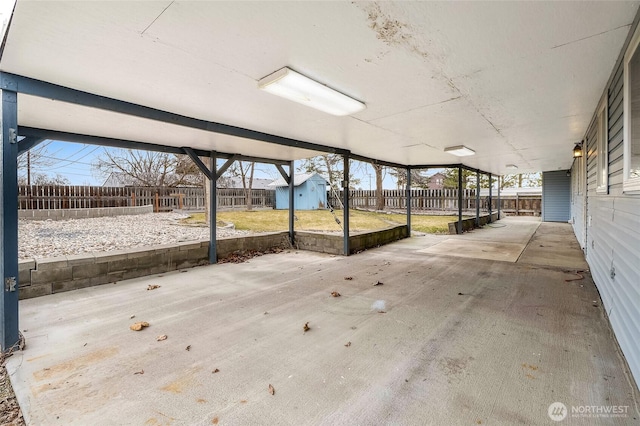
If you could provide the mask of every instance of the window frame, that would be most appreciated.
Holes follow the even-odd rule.
[[[608,152],[609,148],[608,115],[608,89],[598,108],[596,116],[597,135],[596,152],[597,173],[596,182],[596,193],[601,194],[607,194],[608,192],[609,157]]]
[[[623,193],[631,193],[640,194],[640,177],[632,178],[629,177],[631,165],[631,111],[630,86],[629,81],[630,77],[629,72],[629,64],[630,60],[636,52],[640,53],[639,47],[640,43],[640,27],[637,27],[625,53],[623,64],[624,64],[623,75],[624,83],[623,98],[623,112],[624,118],[623,123],[624,127],[623,138]]]

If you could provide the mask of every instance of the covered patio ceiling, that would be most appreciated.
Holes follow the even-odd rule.
[[[0,71],[198,119],[349,151],[357,155],[405,165],[459,164],[460,158],[444,152],[446,146],[464,145],[476,151],[474,156],[462,158],[465,165],[496,174],[513,173],[505,165],[516,164],[519,172],[566,169],[571,166],[571,147],[582,138],[637,11],[638,2],[234,2],[157,1],[130,2],[18,1],[3,45]],[[271,159],[292,160],[312,156],[319,151],[274,144],[136,117],[110,111],[18,93],[19,126],[174,146],[211,150]],[[286,66],[365,103],[367,109],[350,116],[336,117],[258,90],[258,79]]]

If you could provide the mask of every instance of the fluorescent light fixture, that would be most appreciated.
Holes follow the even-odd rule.
[[[333,115],[342,116],[353,114],[358,112],[366,108],[365,104],[313,80],[286,67],[285,67],[261,79],[258,83],[259,88],[268,92]]]
[[[448,147],[444,148],[444,151],[451,154],[462,157],[463,156],[467,156],[474,155],[475,151],[469,148],[462,145],[458,146],[456,146]]]
[[[518,166],[514,164],[507,164],[506,167],[508,169],[517,170],[518,168]]]

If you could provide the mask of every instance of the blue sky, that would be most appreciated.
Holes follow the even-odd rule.
[[[47,154],[46,155],[50,165],[32,167],[32,173],[43,173],[53,176],[59,174],[67,178],[71,185],[94,185],[101,186],[105,180],[92,170],[92,165],[100,154],[109,148],[93,145],[53,141],[45,141]],[[356,168],[353,173],[361,182],[358,188],[365,189],[375,189],[375,174],[371,166],[365,163],[364,167]],[[255,177],[275,179],[281,177],[273,165],[259,164],[256,169]],[[396,189],[395,180],[387,172],[383,184],[385,189]],[[19,169],[19,176],[26,176],[26,169]]]

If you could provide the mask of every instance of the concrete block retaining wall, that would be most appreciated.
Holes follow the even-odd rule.
[[[463,232],[471,230],[475,228],[475,217],[472,218],[464,219],[463,218],[462,225]],[[448,223],[449,234],[457,234],[457,225],[458,221]],[[487,214],[479,217],[480,226],[483,226],[489,223],[489,215]],[[497,212],[491,214],[491,222],[499,220]]]
[[[153,205],[145,205],[147,206],[124,207],[115,207],[76,209],[42,210],[18,210],[19,219],[42,220],[61,220],[72,219],[89,218],[124,215],[136,215],[140,214],[153,213]]]
[[[208,241],[197,241],[92,254],[77,255],[51,258],[39,258],[21,261],[19,265],[19,298],[24,299],[104,284],[186,268],[208,264]],[[225,238],[217,241],[217,253],[219,259],[223,259],[234,253],[249,250],[261,251],[277,247],[285,248],[290,247],[288,232],[281,232],[234,238]],[[296,232],[297,248],[333,254],[342,254],[343,246],[343,235],[331,235],[306,232]],[[352,253],[408,237],[406,225],[384,230],[350,236],[350,241]]]
[[[386,244],[404,238],[408,236],[407,228],[404,224],[400,226],[394,227],[378,231],[362,233],[350,236],[350,252],[355,253],[370,248]],[[339,255],[343,254],[343,236],[339,234],[326,234],[310,232],[296,232],[296,246],[300,249]]]

